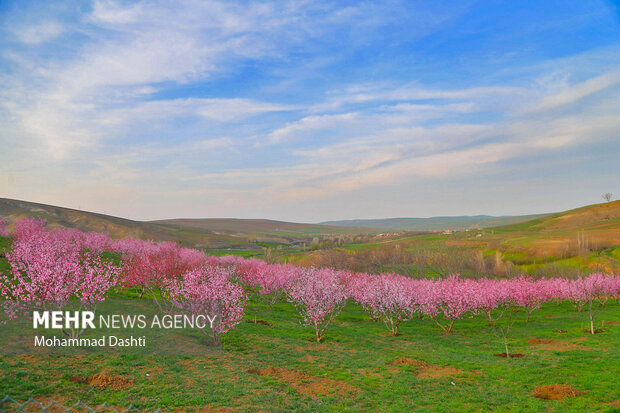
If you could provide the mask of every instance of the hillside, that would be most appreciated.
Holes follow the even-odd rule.
[[[526,222],[522,225],[505,225],[504,230],[521,230],[526,229],[530,231],[545,232],[559,231],[566,230],[570,231],[583,230],[590,230],[598,227],[603,228],[611,226],[616,226],[616,221],[620,219],[620,200],[612,202],[590,205],[562,212],[551,214]]]
[[[588,251],[598,251],[608,247],[620,246],[620,200],[608,203],[591,205],[547,216],[523,223],[493,228],[493,236],[501,240],[502,247],[508,250],[521,250],[533,254],[547,256],[569,256]]]
[[[310,239],[315,236],[326,236],[340,234],[364,233],[370,231],[358,228],[325,226],[314,224],[303,224],[266,220],[220,219],[177,219],[147,222],[137,221],[101,214],[49,205],[10,199],[0,198],[0,217],[6,217],[10,225],[20,218],[31,216],[45,219],[50,227],[62,227],[77,228],[84,231],[94,231],[105,232],[114,238],[134,237],[142,239],[165,240],[175,240],[185,245],[203,248],[223,248],[236,247],[255,248],[254,242],[259,241],[288,244],[292,242]]]
[[[435,233],[401,234],[360,244],[347,244],[341,251],[335,250],[310,251],[302,255],[289,257],[295,262],[304,265],[323,266],[327,265],[347,269],[380,272],[393,271],[416,277],[443,275],[454,273],[477,276],[481,274],[507,276],[513,276],[524,273],[537,276],[545,276],[583,272],[600,271],[611,273],[620,273],[620,200],[609,203],[590,205],[567,211],[541,216],[525,222],[446,234]]]
[[[468,216],[442,216],[426,218],[397,218],[375,219],[362,219],[322,222],[321,225],[331,225],[344,226],[365,227],[397,231],[428,231],[459,230],[485,228],[524,222],[546,216],[547,214],[537,214],[533,215],[513,216],[490,216],[486,215]]]

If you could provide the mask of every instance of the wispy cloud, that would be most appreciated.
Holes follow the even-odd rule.
[[[575,11],[542,8],[524,20],[560,12],[552,27],[543,21],[507,20],[472,2],[453,2],[449,7],[432,2],[350,3],[291,1],[264,2],[192,1],[183,2],[97,0],[79,10],[60,3],[21,15],[13,10],[2,21],[0,63],[0,144],[0,195],[58,203],[142,218],[182,215],[234,215],[306,220],[327,219],[336,207],[351,202],[350,218],[384,210],[380,198],[369,195],[382,188],[391,188],[393,196],[423,189],[432,194],[451,180],[463,180],[463,188],[474,187],[485,174],[516,168],[534,158],[544,161],[576,152],[591,164],[604,148],[617,148],[620,99],[620,34],[599,23],[613,12],[602,7],[589,17]],[[155,205],[158,194],[176,200]],[[407,206],[389,205],[394,214]]]

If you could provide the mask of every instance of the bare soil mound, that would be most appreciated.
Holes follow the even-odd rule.
[[[508,358],[520,358],[525,356],[524,354],[520,353],[511,353],[508,355],[505,353],[499,353],[493,355],[497,357]]]
[[[111,376],[105,373],[99,373],[91,376],[85,381],[93,387],[97,387],[101,389],[106,388],[110,388],[114,390],[121,390],[133,386],[134,382],[130,379],[122,376]]]
[[[263,369],[249,369],[248,373],[264,376],[268,376],[276,379],[285,382],[299,393],[312,397],[336,393],[343,395],[351,393],[355,393],[360,390],[345,381],[339,380],[328,379],[310,375],[304,372],[275,367],[270,367]]]
[[[609,321],[605,321],[604,324],[607,325],[619,325],[620,323],[620,322],[615,321],[611,320]]]
[[[553,400],[562,400],[568,397],[575,397],[584,393],[586,393],[578,390],[567,384],[554,384],[550,385],[542,386],[534,388],[534,396],[542,399]]]
[[[442,366],[431,364],[413,359],[403,357],[396,360],[389,364],[396,365],[412,365],[417,366],[416,377],[423,379],[433,379],[457,375],[463,373],[460,369],[450,366]]]

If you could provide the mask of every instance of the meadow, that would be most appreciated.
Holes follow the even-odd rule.
[[[586,334],[586,315],[575,311],[569,304],[548,303],[526,324],[522,313],[513,329],[511,347],[525,357],[509,359],[493,356],[504,349],[482,317],[469,317],[459,320],[451,334],[443,334],[431,320],[417,319],[403,324],[399,337],[388,336],[381,322],[373,322],[360,306],[349,303],[335,321],[324,342],[316,344],[311,330],[300,325],[292,304],[278,303],[272,308],[262,305],[258,316],[270,325],[249,323],[251,315],[223,338],[222,352],[208,357],[160,356],[4,356],[0,358],[0,393],[23,401],[30,397],[43,401],[52,399],[69,405],[80,400],[96,406],[105,402],[118,407],[135,406],[141,410],[186,411],[203,408],[207,411],[485,411],[491,410],[511,412],[538,411],[619,411],[620,312],[616,303],[610,303],[601,312],[599,318],[604,331],[596,335]],[[546,400],[535,397],[535,388],[553,384],[568,384],[584,394],[562,400]]]
[[[0,265],[3,298],[18,307],[33,302],[53,302],[55,306],[88,305],[111,299],[146,301],[151,298],[172,303],[215,300],[223,306],[218,315],[223,320],[211,333],[220,350],[201,355],[159,354],[86,354],[62,356],[32,352],[28,354],[3,354],[0,358],[0,394],[22,401],[32,397],[41,402],[57,401],[69,406],[79,400],[93,406],[105,403],[124,409],[130,405],[141,410],[184,411],[481,411],[616,411],[619,407],[619,336],[618,277],[597,273],[584,278],[513,279],[475,278],[414,279],[392,274],[377,275],[277,264],[231,256],[215,257],[171,243],[155,243],[131,239],[113,240],[102,234],[63,229],[49,230],[38,220],[19,221],[10,237],[0,237],[3,250]],[[0,328],[7,335],[12,320]],[[10,402],[0,407],[11,412]],[[195,312],[191,306],[177,308]]]

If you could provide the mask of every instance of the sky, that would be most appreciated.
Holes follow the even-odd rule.
[[[0,1],[0,196],[75,208],[141,220],[181,217],[265,218],[301,222],[342,219],[452,215],[515,215],[559,211],[599,202],[606,191],[620,195],[620,3],[605,1],[304,1],[12,1]]]

